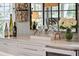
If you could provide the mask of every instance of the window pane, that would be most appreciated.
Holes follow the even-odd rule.
[[[5,18],[6,18],[10,19],[10,13],[5,13]]]
[[[58,12],[56,11],[52,11],[52,19],[53,17],[58,18]]]
[[[51,13],[52,12],[48,11],[48,18],[51,18]]]
[[[4,7],[0,7],[0,10],[1,12],[4,11]]]
[[[33,12],[34,10],[34,4],[31,4],[31,8]]]
[[[58,10],[58,6],[54,6],[53,8],[52,6],[52,10]]]
[[[52,15],[52,17],[53,19],[53,17],[58,18],[58,11],[52,11],[52,14],[51,13],[49,10],[48,14],[48,18],[51,18]]]
[[[58,10],[58,6],[55,6],[51,7],[48,8],[49,10],[50,12],[52,7],[52,10]],[[47,11],[47,8],[46,9],[45,7],[45,11]]]
[[[75,18],[75,11],[60,11],[60,17],[71,18]]]
[[[38,12],[39,14],[39,18],[42,19],[43,17],[43,13],[42,12]]]
[[[5,7],[5,12],[10,12],[10,7]]]
[[[5,26],[5,21],[1,20],[0,21],[0,38],[4,38],[4,31],[5,27],[4,24]]]
[[[37,12],[38,10],[42,11],[42,4],[36,4],[36,8]]]
[[[32,11],[42,11],[43,8],[41,3],[36,4],[38,3],[33,3],[35,4],[31,4]]]
[[[58,10],[58,3],[46,3],[44,4],[45,10],[46,12],[47,8],[51,10],[51,9],[54,10]]]
[[[11,5],[9,3],[5,3],[5,7],[9,7]]]
[[[42,12],[33,12],[34,14],[32,14],[34,16],[32,17],[32,22],[34,22],[34,21],[37,22],[37,26],[42,26],[43,25],[43,16],[42,15],[43,13]],[[37,15],[35,15],[36,13]],[[39,15],[37,16],[37,15]]]
[[[60,6],[60,10],[75,10],[75,4],[71,3],[73,4],[69,3],[61,3]]]
[[[4,30],[5,28],[2,28],[5,27],[5,22],[7,22],[8,25],[9,25],[9,20],[10,20],[10,12],[12,12],[12,4],[11,3],[0,3],[0,24],[1,24],[0,26],[0,39],[1,37],[4,37]],[[10,5],[11,4],[11,5]],[[2,22],[3,22],[3,23]],[[1,23],[2,23],[2,24]],[[1,26],[2,25],[2,26]]]
[[[6,21],[6,17],[9,21],[10,15],[11,12],[12,14],[12,4],[10,3],[1,3],[0,6],[0,20],[2,20],[2,19]]]
[[[4,5],[4,3],[0,3],[0,7],[3,7]]]
[[[4,12],[0,12],[0,18],[4,18]]]
[[[69,17],[75,18],[75,11],[68,11],[67,14]]]
[[[40,29],[38,28],[43,26],[43,15],[42,17],[43,13],[41,12],[37,12],[39,13],[39,16],[37,20],[38,25],[37,23],[37,28]]]
[[[37,24],[37,28],[39,31],[41,27],[42,29],[43,25],[43,8],[42,3],[33,3],[31,4],[32,14],[32,23],[31,28],[33,28],[33,22],[35,21]],[[37,17],[37,15],[38,15],[38,16]]]

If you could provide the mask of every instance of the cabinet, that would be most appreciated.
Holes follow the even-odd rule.
[[[45,51],[46,49],[46,56],[78,56],[79,55],[79,51],[75,50],[70,50],[58,48],[49,46],[46,46]]]
[[[6,55],[6,56],[13,55],[13,56],[45,56],[46,55],[46,53],[44,49],[45,48],[45,45],[42,45],[42,44],[36,42],[36,41],[26,41],[26,40],[19,40],[19,39],[17,40],[13,38],[13,39],[10,40],[6,39],[6,40],[2,40],[0,41],[0,55],[4,55],[4,56]],[[21,39],[21,38],[20,39]]]
[[[31,42],[30,40],[30,42],[22,43],[18,44],[18,47],[20,52],[19,53],[20,55],[33,56],[45,56],[46,54],[45,49],[44,51],[45,46],[40,44],[40,43]]]

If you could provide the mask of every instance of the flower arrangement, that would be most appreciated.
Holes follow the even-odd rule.
[[[77,21],[75,19],[71,18],[70,19],[68,18],[61,18],[59,22],[59,25],[61,29],[67,29],[67,28],[71,29],[77,27]]]
[[[66,29],[65,36],[68,41],[70,41],[72,39],[73,35],[72,31],[70,30],[73,28],[77,28],[77,21],[75,19],[71,18],[61,18],[59,22],[59,25],[61,29]]]

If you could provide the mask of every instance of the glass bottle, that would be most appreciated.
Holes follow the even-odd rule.
[[[9,25],[10,37],[13,36],[13,25],[12,14],[10,14],[10,24]]]
[[[8,37],[8,27],[6,22],[5,27],[5,37]]]
[[[17,35],[17,31],[16,22],[14,22],[13,31],[13,36],[16,37]]]
[[[33,30],[36,30],[36,22],[34,20],[33,26]]]

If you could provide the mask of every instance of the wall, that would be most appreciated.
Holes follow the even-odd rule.
[[[31,32],[30,27],[29,22],[23,22],[21,23],[17,22],[17,35],[31,35],[32,34],[32,30]]]
[[[30,8],[28,8],[28,13],[29,17],[28,15],[28,21],[26,22],[17,22],[16,26],[17,24],[17,35],[31,35],[32,33],[32,31],[30,29]],[[27,6],[30,7],[30,4]]]

